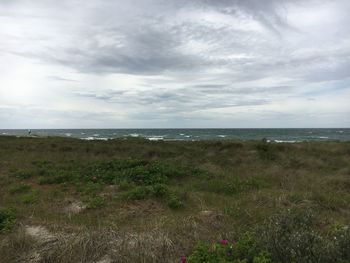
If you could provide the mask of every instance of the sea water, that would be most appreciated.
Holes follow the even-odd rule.
[[[36,136],[40,137],[55,136],[77,138],[87,140],[105,140],[117,138],[126,138],[130,137],[137,138],[143,138],[154,141],[159,140],[181,140],[185,141],[206,140],[225,140],[229,139],[238,140],[260,140],[265,139],[269,141],[282,142],[315,141],[335,140],[344,141],[350,141],[350,128],[300,128],[296,129],[33,129],[30,134],[28,130],[22,129],[0,130],[0,135],[29,136]]]

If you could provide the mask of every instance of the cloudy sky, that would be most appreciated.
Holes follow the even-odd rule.
[[[350,0],[188,0],[120,0],[116,1],[100,0],[0,0],[0,128],[103,128],[232,127],[350,127]]]

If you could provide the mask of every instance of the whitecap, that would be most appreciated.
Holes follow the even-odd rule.
[[[64,134],[68,137],[71,137],[73,135],[70,133],[66,133]]]
[[[100,138],[94,138],[94,140],[98,140],[107,141],[108,139],[109,138],[102,137]]]
[[[274,142],[279,143],[295,143],[299,141],[294,140],[274,140]]]
[[[94,140],[94,137],[87,137],[85,138],[81,138],[84,140]]]
[[[147,139],[151,141],[157,141],[164,140],[164,138],[160,136],[155,136],[157,137],[148,137]]]
[[[225,135],[218,135],[218,137],[224,138],[228,136]]]

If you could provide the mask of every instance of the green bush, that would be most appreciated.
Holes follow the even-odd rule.
[[[163,184],[157,184],[152,187],[152,191],[154,196],[159,198],[166,197],[170,194],[169,190],[167,186]]]
[[[38,202],[39,196],[39,191],[37,190],[32,190],[27,193],[25,193],[19,196],[19,200],[24,204],[33,204]]]
[[[115,160],[111,161],[100,161],[89,165],[74,162],[74,161],[59,165],[56,165],[52,163],[40,162],[36,163],[34,170],[30,172],[39,175],[39,184],[59,184],[72,181],[79,182],[88,182],[108,184],[133,183],[140,186],[143,186],[167,183],[170,178],[181,177],[185,176],[188,172],[188,171],[181,167],[159,162],[151,162],[143,160]]]
[[[255,238],[254,237],[252,233],[246,232],[241,239],[239,239],[235,245],[235,249],[234,252],[235,258],[243,260],[244,259],[252,260],[257,254],[259,254],[259,250],[256,244]]]
[[[202,190],[215,193],[227,195],[231,195],[240,193],[253,190],[257,190],[267,185],[264,181],[254,178],[243,180],[236,178],[232,179],[228,181],[221,181],[216,178],[215,179],[211,179],[203,181],[198,184],[199,189]]]
[[[256,228],[254,232],[244,234],[236,243],[224,243],[211,245],[201,242],[196,246],[189,258],[189,263],[211,263],[240,262],[265,263],[276,262],[280,263],[289,262],[307,263],[314,262],[324,263],[333,262],[339,262],[341,263],[350,262],[350,228],[347,226],[339,226],[335,229],[321,235],[314,228],[316,222],[311,212],[288,210],[273,216],[260,226]]]
[[[150,187],[139,186],[127,192],[122,195],[123,199],[130,200],[142,200],[147,198],[151,196],[152,192],[152,191],[150,188]]]
[[[222,240],[220,243],[216,243],[211,245],[207,243],[201,242],[198,243],[189,257],[188,260],[189,263],[226,263],[230,262],[239,263],[246,263],[250,262],[255,263],[269,263],[273,261],[271,261],[269,253],[265,251],[255,251],[255,254],[250,255],[248,254],[245,255],[237,253],[236,249],[241,249],[238,244],[231,243],[226,240]],[[248,247],[245,248],[245,252],[251,251],[250,245],[254,246],[254,244],[250,244],[245,243]]]
[[[333,239],[335,243],[335,246],[337,250],[338,257],[345,260],[349,260],[347,261],[350,262],[350,227],[348,226],[340,226],[339,228],[334,231]]]
[[[149,198],[159,198],[166,201],[167,204],[170,208],[175,209],[182,207],[183,205],[182,201],[179,198],[174,192],[171,192],[167,186],[163,184],[157,184],[153,186],[138,186],[122,194],[122,199],[129,200],[141,200]]]
[[[174,194],[171,194],[168,198],[167,203],[168,207],[174,209],[178,209],[184,206],[183,202]]]
[[[29,191],[31,188],[32,187],[28,184],[23,183],[19,183],[19,184],[12,186],[9,188],[9,193],[14,194],[19,193],[23,193]]]
[[[194,249],[194,250],[189,258],[189,262],[192,263],[200,263],[211,262],[216,263],[214,262],[219,262],[219,259],[217,254],[210,250],[210,245],[206,243],[202,242],[199,242]]]
[[[161,183],[165,183],[167,180],[167,178],[164,174],[152,171],[147,169],[147,167],[135,167],[135,168],[123,171],[123,176],[128,180],[133,182],[139,185],[152,185]]]
[[[270,143],[265,142],[261,142],[256,145],[256,150],[257,150],[259,155],[261,159],[268,160],[276,160],[278,156],[277,157],[277,152],[274,148],[274,145]]]
[[[16,214],[14,209],[10,208],[0,208],[0,233],[3,232],[5,232],[11,230],[14,224],[16,218]]]
[[[320,263],[349,261],[350,259],[350,245],[350,234],[348,229],[344,227],[341,231],[335,232],[331,232],[326,235],[322,235],[315,230],[315,217],[309,212],[288,210],[276,215],[267,220],[258,231],[259,235],[256,236],[260,239],[260,244],[268,250],[271,254],[273,259],[277,262],[297,262],[301,263],[316,262]]]
[[[122,180],[118,185],[119,186],[119,190],[123,191],[128,190],[129,190],[135,187],[135,184],[132,182],[130,182],[126,180]]]
[[[103,197],[97,196],[95,196],[89,199],[87,207],[90,209],[94,209],[98,208],[103,207],[105,203],[105,199]]]
[[[79,183],[77,186],[77,191],[82,193],[86,195],[95,195],[100,191],[102,187],[99,183],[88,182],[86,183]]]
[[[254,256],[253,261],[253,263],[272,263],[271,258],[269,253],[265,251],[260,252],[257,256]]]
[[[19,179],[27,179],[31,178],[34,174],[33,171],[17,171],[13,173],[13,176]]]
[[[39,177],[38,183],[42,185],[43,184],[61,184],[72,180],[74,178],[71,178],[69,174],[62,173],[60,174],[52,175],[48,175]]]

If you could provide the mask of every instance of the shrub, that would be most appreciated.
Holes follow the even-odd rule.
[[[135,187],[135,184],[133,182],[129,182],[129,181],[124,180],[120,182],[119,185],[119,189],[123,191],[128,190],[129,190]]]
[[[171,194],[168,199],[167,202],[168,207],[173,209],[177,209],[183,207],[184,204],[183,203],[175,194]]]
[[[256,242],[254,237],[251,233],[247,232],[241,239],[239,239],[235,245],[235,249],[234,252],[235,258],[243,260],[244,259],[252,260],[259,252],[259,250],[257,247]]]
[[[11,208],[0,208],[0,233],[3,232],[5,232],[11,230],[14,224],[16,216],[15,210]]]
[[[270,256],[269,252],[263,251],[261,252],[256,256],[254,256],[253,261],[253,263],[270,263],[272,262]]]
[[[86,183],[83,183],[78,185],[77,187],[77,191],[82,193],[86,195],[96,195],[101,188],[103,186],[99,185],[101,184],[90,182]]]
[[[167,186],[163,184],[157,184],[152,187],[153,193],[154,196],[157,197],[165,197],[169,195],[169,190]]]
[[[221,181],[217,179],[208,179],[210,180],[200,182],[199,185],[200,190],[217,193],[219,194],[230,195],[236,194],[248,191],[255,190],[259,189],[267,185],[266,184],[266,183],[261,180],[254,178],[243,180],[236,178],[235,178],[228,181]]]
[[[245,263],[249,262],[256,263],[270,263],[271,261],[269,253],[265,251],[255,251],[255,254],[249,255],[248,254],[243,257],[243,255],[236,252],[237,249],[240,249],[238,244],[231,243],[226,240],[222,240],[220,243],[216,243],[211,245],[207,243],[200,242],[197,244],[189,258],[189,263],[208,263],[206,262],[215,263],[226,263],[230,262],[241,263]],[[254,247],[254,244],[245,244],[249,246],[245,250],[250,252],[250,245]]]
[[[31,187],[30,185],[24,183],[20,183],[18,184],[13,186],[9,188],[9,191],[11,194],[22,193],[29,191]]]
[[[259,237],[261,246],[264,246],[271,254],[273,259],[278,262],[318,262],[322,263],[333,262],[341,262],[341,260],[350,260],[350,256],[348,252],[350,248],[350,235],[348,230],[344,230],[336,233],[329,233],[329,236],[323,236],[314,230],[314,226],[315,220],[313,216],[310,212],[303,212],[288,210],[267,220],[259,230]]]
[[[152,185],[160,183],[164,183],[167,181],[167,177],[164,174],[149,170],[145,167],[135,167],[137,168],[130,169],[123,172],[123,174],[127,179],[140,185]]]
[[[141,200],[154,197],[157,198],[161,198],[161,199],[166,201],[167,204],[170,208],[175,209],[182,207],[183,205],[182,201],[179,198],[175,193],[171,192],[167,186],[163,184],[157,184],[153,186],[138,186],[122,194],[122,198],[128,200]]]
[[[19,179],[26,179],[30,178],[34,175],[32,171],[17,171],[13,173],[13,176]]]
[[[87,207],[91,209],[94,209],[102,207],[105,203],[105,199],[103,197],[97,196],[95,196],[89,199]]]
[[[261,159],[268,160],[276,160],[277,158],[277,154],[273,147],[273,145],[269,143],[263,142],[256,144],[256,150],[257,150],[259,155]]]
[[[19,197],[20,202],[24,203],[25,204],[33,204],[37,202],[39,198],[39,191],[37,190],[31,190],[30,192],[23,194]]]
[[[345,260],[349,260],[350,262],[350,230],[349,226],[342,226],[340,227],[334,231],[333,239],[336,245],[334,246],[338,249],[338,253],[340,259],[341,258]]]
[[[138,186],[131,190],[125,193],[124,193],[122,197],[127,200],[140,200],[145,199],[151,196],[152,191],[151,190],[149,187]]]
[[[70,175],[68,174],[61,173],[63,174],[51,175],[43,176],[39,177],[38,183],[41,184],[59,184],[67,182],[72,180],[72,177],[68,176]]]
[[[195,263],[214,262],[218,262],[219,258],[218,260],[216,253],[211,252],[209,244],[201,242],[199,242],[194,249],[194,250],[189,258],[189,262],[191,263]]]

